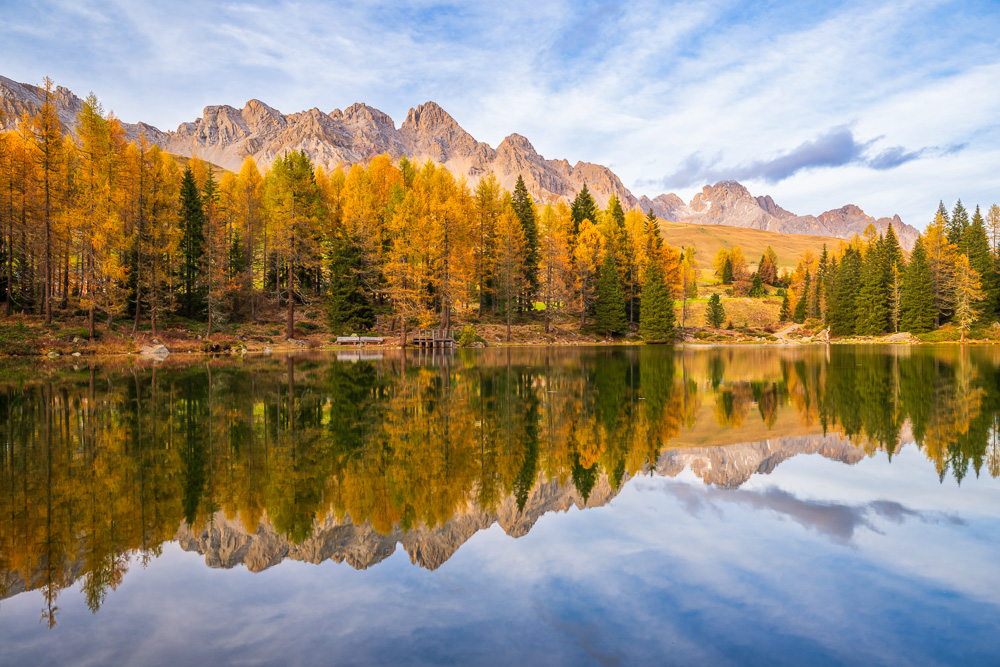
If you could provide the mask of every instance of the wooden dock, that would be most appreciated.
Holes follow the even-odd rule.
[[[354,345],[358,346],[371,345],[379,345],[383,343],[384,339],[380,337],[350,336],[339,336],[336,341],[338,345]]]
[[[457,348],[457,342],[453,337],[451,330],[441,330],[432,329],[415,332],[408,342],[419,348],[444,349]]]

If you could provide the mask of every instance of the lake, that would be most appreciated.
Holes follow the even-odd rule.
[[[1000,664],[1000,351],[995,347],[874,346],[489,348],[445,355],[370,349],[293,356],[83,360],[0,365],[0,663],[5,664],[734,664]]]

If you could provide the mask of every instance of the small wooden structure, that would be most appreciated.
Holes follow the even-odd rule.
[[[367,345],[379,345],[383,343],[384,339],[380,337],[352,336],[338,336],[336,341],[338,345],[358,345],[362,346]]]
[[[457,348],[457,341],[453,338],[451,329],[446,330],[430,329],[415,332],[410,341],[413,345],[422,348]]]

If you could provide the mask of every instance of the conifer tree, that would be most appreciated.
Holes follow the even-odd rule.
[[[814,282],[814,295],[810,302],[808,310],[808,318],[825,319],[824,306],[825,288],[829,266],[829,257],[825,242],[822,247],[820,258],[817,265],[817,271]]]
[[[55,110],[54,102],[53,81],[47,76],[44,81],[44,88],[41,109],[31,120],[31,130],[34,135],[38,165],[42,174],[42,220],[44,236],[44,268],[43,311],[46,325],[52,322],[51,303],[53,296],[53,256],[56,240],[56,219],[59,213],[59,190],[58,185],[61,181],[58,174],[64,145],[62,138],[61,124]]]
[[[784,294],[779,315],[779,322],[784,322],[788,321],[791,317],[791,310],[789,297],[787,289]]]
[[[719,328],[725,320],[725,311],[718,294],[714,293],[709,299],[708,306],[706,313],[706,318],[709,325],[713,328]]]
[[[545,311],[545,332],[549,333],[551,313],[557,302],[565,299],[565,292],[563,288],[568,272],[569,258],[566,237],[570,220],[569,208],[565,203],[561,202],[555,207],[547,203],[540,216],[541,242],[542,251],[541,262]]]
[[[721,283],[724,285],[730,285],[733,281],[733,267],[731,259],[728,254],[724,261],[721,277]]]
[[[917,240],[903,276],[900,300],[901,319],[900,328],[905,331],[916,333],[930,331],[934,324],[935,311],[931,279],[923,239],[921,235]]]
[[[585,181],[581,190],[577,195],[574,200],[571,207],[571,217],[572,223],[570,231],[570,239],[571,245],[574,244],[580,231],[580,228],[584,220],[589,220],[593,223],[597,223],[598,206],[589,191]]]
[[[855,332],[856,316],[855,301],[860,282],[861,268],[861,258],[858,252],[852,247],[848,245],[838,266],[837,273],[834,303],[830,306],[829,312],[831,331],[834,335],[850,335]]]
[[[363,282],[364,268],[362,260],[361,242],[355,239],[338,236],[334,241],[330,254],[330,287],[327,302],[327,322],[332,333],[343,334],[371,328],[375,321],[375,312]]]
[[[987,212],[986,224],[991,237],[993,250],[994,254],[1000,257],[1000,205],[993,203]]]
[[[753,278],[751,288],[748,295],[752,298],[762,298],[766,296],[766,292],[763,286],[763,282],[759,271],[753,274]]]
[[[947,240],[947,220],[939,213],[933,222],[928,225],[923,235],[929,270],[932,280],[932,289],[935,311],[935,327],[940,326],[943,318],[951,316],[954,301],[953,286],[953,275],[957,251],[956,246]]]
[[[968,213],[959,198],[952,212],[951,218],[947,225],[947,235],[948,241],[960,249],[964,248],[964,236],[969,226]]]
[[[794,321],[798,323],[804,322],[808,314],[808,304],[810,292],[810,286],[811,278],[809,270],[807,268],[805,275],[802,289],[794,311]]]
[[[961,331],[961,341],[964,342],[967,331],[980,315],[976,303],[983,300],[984,295],[980,287],[979,276],[975,270],[971,267],[968,258],[963,254],[959,254],[955,263],[954,278],[954,308],[955,320]]]
[[[607,251],[598,281],[595,308],[595,328],[609,339],[613,335],[623,335],[627,330],[624,297],[618,276],[616,264],[612,253]]]
[[[984,297],[979,304],[978,309],[981,320],[986,321],[992,318],[997,306],[997,277],[994,265],[995,261],[990,249],[990,245],[983,219],[977,206],[970,225],[963,238],[963,243],[971,268],[975,270],[980,278],[980,284]]]
[[[640,308],[640,335],[646,343],[660,343],[674,341],[674,303],[671,293],[671,287],[665,283],[662,268],[659,262],[651,262],[647,268],[642,292],[643,296]]]
[[[757,273],[758,273],[762,284],[774,285],[777,280],[777,269],[773,255],[776,256],[772,248],[769,246],[761,258]]]
[[[862,262],[861,283],[856,302],[856,315],[855,332],[861,335],[876,335],[884,332],[888,317],[887,306],[887,297],[882,260],[879,244],[868,246]]]
[[[539,238],[535,204],[527,190],[523,177],[519,174],[512,197],[513,207],[522,226],[525,245],[524,270],[526,286],[526,302],[530,308],[531,299],[537,293],[539,286]]]
[[[506,316],[506,339],[510,342],[511,316],[515,299],[524,287],[524,272],[522,262],[526,253],[523,229],[508,195],[507,194],[503,210],[497,224],[498,255],[497,260],[497,295],[504,308]]]
[[[205,216],[200,192],[189,162],[184,171],[180,191],[180,221],[182,232],[180,251],[182,255],[180,268],[181,274],[181,283],[183,291],[181,301],[183,311],[186,317],[193,318],[199,314],[203,303],[198,282],[204,249],[204,222]]]

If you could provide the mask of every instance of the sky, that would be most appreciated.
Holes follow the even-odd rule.
[[[675,192],[687,201],[706,184],[732,178],[799,215],[815,214],[853,202],[875,217],[896,215],[922,230],[943,200],[950,210],[959,198],[970,209],[1000,201],[1000,3],[931,1],[861,2],[749,2],[742,0],[667,2],[563,1],[445,2],[198,2],[186,1],[0,0],[0,76],[38,85],[45,75],[82,97],[93,91],[121,119],[171,129],[196,118],[209,104],[241,105],[255,97],[287,114],[316,106],[325,112],[361,101],[386,112],[400,125],[410,108],[433,99],[477,139],[496,147],[510,133],[524,134],[543,157],[608,165],[637,196]]]

